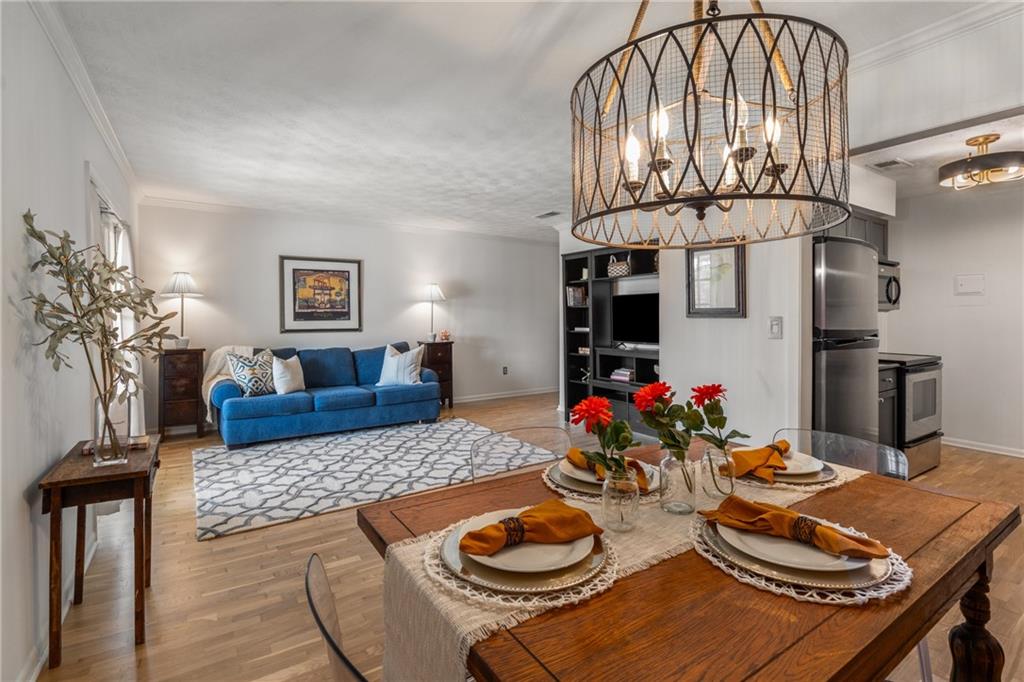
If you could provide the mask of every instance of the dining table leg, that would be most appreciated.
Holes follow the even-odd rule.
[[[977,580],[960,600],[960,609],[965,618],[965,622],[953,628],[948,636],[953,661],[950,682],[1000,681],[1005,660],[1004,652],[999,642],[985,627],[990,620],[991,610],[988,594],[991,575],[991,558],[979,569]]]
[[[145,569],[144,546],[145,542],[144,509],[145,494],[144,489],[144,479],[136,478],[134,484],[134,569],[135,645],[145,644]]]
[[[54,487],[51,493],[50,512],[50,556],[49,591],[49,668],[55,668],[61,665],[61,650],[62,582],[62,504],[60,487]]]

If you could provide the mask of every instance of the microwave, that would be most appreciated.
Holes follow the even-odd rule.
[[[901,288],[899,263],[888,261],[879,261],[878,270],[878,311],[883,312],[900,309]]]

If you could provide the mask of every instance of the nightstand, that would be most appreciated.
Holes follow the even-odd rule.
[[[453,341],[419,341],[420,345],[425,347],[422,363],[422,367],[435,371],[438,375],[440,384],[442,405],[446,400],[450,410],[453,405],[453,355],[452,351]]]
[[[167,426],[195,425],[198,437],[203,437],[205,430],[205,408],[201,394],[204,349],[200,348],[164,350],[159,357],[159,431],[162,439]]]

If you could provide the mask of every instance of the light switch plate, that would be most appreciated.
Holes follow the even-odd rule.
[[[769,330],[768,339],[783,339],[783,316],[769,316]]]
[[[985,291],[985,274],[958,274],[954,276],[954,295],[960,296],[971,295],[984,295]]]

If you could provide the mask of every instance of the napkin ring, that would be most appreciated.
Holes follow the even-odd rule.
[[[511,547],[522,543],[525,536],[525,527],[522,519],[517,516],[501,519],[500,522],[504,528],[506,534],[505,547]]]
[[[785,453],[780,446],[774,443],[769,444],[765,446],[775,452],[781,457],[784,457]]]
[[[794,522],[792,531],[794,539],[805,544],[812,545],[814,540],[816,528],[821,524],[819,522],[806,516],[800,515]]]

